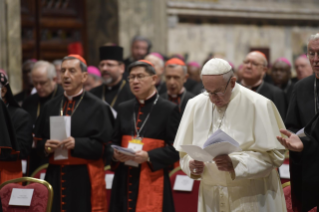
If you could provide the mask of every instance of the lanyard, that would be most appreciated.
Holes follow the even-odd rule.
[[[137,126],[136,121],[136,114],[134,110],[133,115],[134,126],[137,137],[137,139],[141,139],[140,134],[140,133],[143,129],[147,121],[148,120],[153,108],[156,104],[159,98],[159,96],[157,92],[157,96],[153,103],[152,107],[151,107],[150,111],[146,117],[140,128],[140,130],[138,130],[136,124]]]
[[[85,92],[84,90],[83,92],[80,99],[76,105],[70,116],[72,116],[78,107],[82,100],[84,96]],[[61,106],[60,115],[63,116],[63,101],[64,97],[63,97],[61,102]]]
[[[119,94],[123,88],[125,86],[126,82],[127,81],[123,80],[119,89],[116,95],[113,99],[110,105],[112,107],[114,106]],[[102,100],[105,101],[105,86],[103,86]]]

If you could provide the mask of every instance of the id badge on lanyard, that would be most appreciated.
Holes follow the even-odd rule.
[[[128,147],[126,148],[129,148],[135,151],[136,152],[143,149],[144,142],[143,144],[142,142],[142,138],[138,137],[135,138],[129,141]],[[125,162],[125,165],[130,166],[137,167],[140,165],[132,160],[130,160]]]

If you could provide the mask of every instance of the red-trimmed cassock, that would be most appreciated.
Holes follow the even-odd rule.
[[[68,97],[61,95],[53,99],[46,103],[35,126],[35,135],[39,140],[37,144],[37,149],[44,155],[44,147],[46,140],[50,138],[50,116],[59,116],[62,104],[63,116],[71,116],[71,135],[75,140],[75,146],[73,150],[69,151],[68,159],[64,160],[54,160],[53,154],[49,154],[49,166],[46,173],[45,180],[49,182],[53,187],[54,193],[52,212],[71,212],[75,211],[80,212],[96,211],[107,212],[106,191],[104,172],[104,163],[102,157],[104,150],[104,142],[108,141],[111,137],[113,128],[111,123],[112,115],[107,105],[87,91],[74,97]]]
[[[141,164],[137,167],[128,166],[123,163],[116,162],[112,162],[112,168],[115,172],[112,189],[110,208],[110,212],[142,212],[146,211],[159,212],[175,212],[169,177],[169,169],[175,162],[179,160],[179,154],[172,145],[176,134],[180,119],[180,115],[178,106],[170,102],[159,97],[157,102],[154,106],[154,102],[157,97],[157,92],[154,95],[145,101],[140,101],[134,99],[121,103],[118,108],[118,114],[112,139],[112,143],[124,147],[128,147],[128,142],[136,135],[135,124],[142,138],[143,150],[148,152],[149,157],[149,161]],[[141,128],[149,113],[150,114],[148,119],[143,128]]]

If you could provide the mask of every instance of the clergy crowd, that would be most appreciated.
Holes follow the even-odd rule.
[[[191,178],[200,181],[198,201],[198,211],[203,212],[257,211],[274,212],[288,211],[278,172],[289,149],[289,156],[291,183],[291,198],[293,211],[304,212],[315,210],[319,203],[319,114],[319,33],[310,36],[306,54],[300,56],[293,62],[281,56],[270,65],[265,54],[259,51],[249,52],[238,69],[226,59],[210,57],[201,65],[194,61],[187,62],[182,55],[167,56],[151,50],[151,41],[141,36],[134,37],[131,42],[130,57],[123,59],[123,47],[112,44],[99,47],[99,63],[97,67],[89,66],[83,56],[76,54],[67,55],[52,62],[32,59],[25,61],[22,66],[23,90],[14,96],[11,90],[8,77],[4,70],[0,70],[0,183],[23,176],[20,160],[27,160],[26,176],[30,176],[42,165],[49,164],[44,179],[52,185],[54,192],[52,212],[80,211],[124,212],[171,212],[175,211],[169,172],[178,166]],[[208,161],[195,160],[183,149],[183,145],[196,145],[202,147],[210,136],[221,129],[239,143],[240,151],[219,155]],[[61,141],[52,135],[52,118],[61,116],[70,117],[70,135]],[[110,166],[114,174],[111,199],[107,202],[104,166]],[[127,154],[120,147],[134,149],[135,153]],[[66,154],[64,158],[56,157],[63,150]],[[301,130],[305,133],[302,137],[294,134]],[[292,67],[296,69],[296,77],[292,77]]]

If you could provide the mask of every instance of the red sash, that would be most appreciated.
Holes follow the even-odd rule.
[[[107,207],[106,196],[106,189],[104,171],[104,164],[102,159],[96,160],[89,160],[81,158],[73,157],[71,155],[69,150],[68,159],[66,160],[54,160],[54,158],[52,154],[49,159],[49,164],[58,165],[87,165],[89,175],[90,179],[91,189],[91,211],[107,212],[108,211]]]
[[[162,212],[163,205],[164,183],[164,170],[159,170],[154,172],[150,169],[148,164],[145,162],[141,164],[141,168],[139,184],[138,197],[136,207],[136,212]],[[143,138],[141,143],[144,143],[143,148],[144,151],[149,151],[158,148],[165,147],[165,141],[163,140],[148,138]],[[132,140],[132,137],[126,135],[122,137],[122,147],[127,148],[130,140]]]
[[[16,161],[0,161],[0,184],[1,184],[6,181],[22,177],[23,176],[22,171],[21,159]]]

